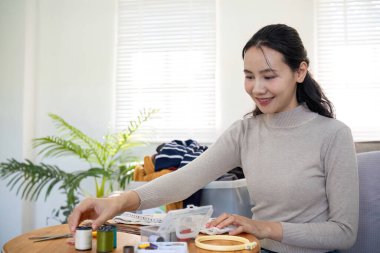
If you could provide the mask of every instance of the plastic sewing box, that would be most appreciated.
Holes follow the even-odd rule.
[[[175,242],[192,238],[195,238],[198,234],[200,230],[208,221],[212,215],[213,209],[211,205],[205,206],[197,207],[190,205],[186,208],[177,210],[169,211],[165,218],[160,226],[151,226],[141,227],[141,242],[150,242],[154,243],[159,242]],[[159,252],[156,249],[155,252]]]
[[[213,217],[216,217],[225,212],[228,213],[238,214],[246,217],[251,218],[252,216],[251,208],[255,205],[251,200],[247,187],[246,179],[238,179],[240,180],[224,181],[214,181],[202,188],[202,193],[200,206],[211,205],[213,206]]]
[[[213,217],[216,217],[225,212],[228,213],[238,214],[250,218],[252,217],[252,212],[251,210],[254,205],[251,199],[247,188],[247,184],[246,179],[238,179],[240,180],[222,181],[215,181],[211,182],[202,188],[200,206],[213,205]],[[129,189],[134,189],[142,185],[146,184],[146,182],[137,182],[133,181],[128,185]]]

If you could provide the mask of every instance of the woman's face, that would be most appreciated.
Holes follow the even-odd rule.
[[[292,71],[290,67],[284,62],[282,54],[274,50],[267,47],[263,47],[259,48],[255,47],[251,47],[246,52],[244,58],[245,90],[254,101],[262,113],[276,113],[290,110],[298,106],[298,103],[296,97],[296,88],[297,82],[303,82],[304,76],[300,75],[299,71]]]

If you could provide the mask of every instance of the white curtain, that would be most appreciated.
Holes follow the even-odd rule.
[[[337,117],[351,127],[355,141],[367,141],[380,140],[380,24],[380,1],[372,0],[317,0],[317,7],[317,78],[323,88],[336,107]]]
[[[160,111],[139,131],[143,139],[160,142],[175,139],[186,139],[191,138],[204,142],[210,142],[214,140],[216,131],[216,89],[215,78],[216,44],[216,4],[214,0],[119,0],[118,7],[118,21],[116,63],[116,88],[115,121],[117,130],[125,128],[128,121],[135,118],[140,110],[147,108],[156,108]]]

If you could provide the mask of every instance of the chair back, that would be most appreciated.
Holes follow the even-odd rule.
[[[357,154],[359,179],[359,224],[357,240],[353,247],[349,249],[339,251],[343,253],[364,252],[380,252],[380,151],[368,152]]]

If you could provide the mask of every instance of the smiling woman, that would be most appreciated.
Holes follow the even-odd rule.
[[[344,124],[333,118],[332,106],[307,70],[309,62],[302,42],[296,30],[284,24],[276,24],[263,27],[249,40],[243,50],[244,66],[246,78],[245,84],[246,90],[257,106],[252,117],[237,121],[218,138],[216,142],[197,158],[182,168],[152,181],[131,191],[127,191],[112,199],[87,199],[80,203],[70,216],[69,223],[73,232],[80,221],[89,217],[94,219],[93,228],[99,226],[108,219],[120,212],[151,208],[183,199],[236,166],[243,168],[249,194],[254,205],[252,209],[253,217],[249,218],[235,214],[222,214],[206,226],[221,228],[231,225],[237,226],[229,234],[251,233],[261,240],[262,247],[270,252],[298,252],[319,253],[351,247],[355,241],[358,227],[358,178],[355,151],[350,129]]]
[[[20,159],[36,157],[27,150],[32,150],[30,140],[35,137],[53,134],[54,130],[45,115],[54,112],[68,119],[81,129],[88,129],[88,134],[97,139],[109,130],[108,126],[113,125],[114,107],[113,93],[115,88],[113,67],[114,46],[132,46],[137,36],[119,36],[125,44],[116,43],[115,17],[119,14],[118,23],[123,30],[121,20],[126,21],[138,15],[145,15],[145,23],[141,27],[156,29],[159,23],[152,20],[166,18],[158,5],[162,0],[146,1],[141,0],[131,1],[134,7],[123,5],[124,1],[85,0],[75,1],[63,1],[57,0],[45,1],[1,0],[0,5],[0,66],[0,104],[2,109],[0,113],[0,157],[3,162],[9,157]],[[194,9],[207,2],[212,9],[197,16],[180,30],[186,35],[185,28],[191,27],[193,31],[199,28],[198,22],[211,22],[206,30],[187,42],[198,42],[202,34],[210,39],[195,45],[206,46],[212,41],[214,30],[218,31],[218,43],[216,49],[213,45],[207,48],[212,52],[203,54],[208,59],[212,59],[214,52],[218,53],[217,93],[206,88],[204,92],[193,94],[200,100],[205,101],[216,96],[219,99],[216,112],[206,109],[212,103],[199,107],[195,107],[197,100],[188,100],[189,89],[183,90],[179,96],[174,96],[172,109],[184,112],[177,104],[189,102],[185,105],[195,113],[208,111],[210,117],[197,122],[189,113],[186,121],[172,120],[176,125],[187,121],[194,125],[185,133],[192,134],[193,128],[214,142],[207,129],[215,123],[214,118],[219,117],[218,128],[222,131],[251,108],[251,101],[242,88],[236,88],[243,84],[242,63],[239,53],[243,45],[254,30],[267,23],[282,21],[296,26],[309,49],[313,49],[314,30],[313,25],[314,1],[295,0],[239,1],[222,0],[218,1],[190,0]],[[6,182],[0,182],[0,190],[3,199],[7,204],[0,207],[0,215],[7,218],[0,223],[7,229],[0,229],[0,245],[10,238],[22,232],[46,225],[46,217],[50,216],[53,208],[64,203],[64,195],[54,191],[51,199],[46,202],[41,201],[31,206],[21,202],[6,186]],[[83,163],[77,163],[75,159],[65,158],[57,161],[57,165],[66,167],[70,172],[82,168]],[[135,102],[136,108],[156,107],[151,103],[150,97],[146,96]],[[178,80],[182,80],[191,69],[176,63],[171,65],[181,71]],[[176,15],[184,17],[192,14],[192,9],[184,4]],[[193,51],[177,55],[181,62],[197,62],[189,59]],[[165,121],[164,133],[170,140],[174,138],[170,133],[174,127]],[[157,77],[147,65],[144,69],[147,79],[153,80]],[[148,10],[156,11],[157,15],[152,15],[141,6],[136,6],[138,2],[149,5],[156,4]],[[211,70],[202,75],[195,76],[194,80],[201,78],[215,78],[215,73]],[[117,14],[115,6],[119,1],[128,12]],[[197,89],[207,86],[203,83],[194,84],[193,79],[189,82]],[[143,39],[151,44],[165,41],[160,39]],[[142,90],[158,94],[151,86],[145,86]],[[216,9],[217,23],[213,25],[212,12]],[[172,7],[181,1],[164,0]],[[93,189],[93,184],[85,184],[84,188]],[[173,20],[167,28],[180,23]],[[132,61],[130,67],[139,62]],[[197,69],[205,65],[192,66]],[[144,107],[138,107],[139,103],[143,103]],[[160,113],[157,117],[166,118]],[[130,32],[134,30],[124,26]],[[155,35],[165,34],[159,31]],[[49,219],[49,225],[55,222]],[[10,208],[14,211],[9,215]],[[137,114],[132,113],[134,119]],[[149,152],[153,149],[141,152]]]
[[[298,106],[298,102],[296,96],[296,92],[297,83],[302,83],[305,77],[307,70],[307,66],[305,62],[302,62],[299,69],[295,72],[284,62],[282,54],[270,48],[264,46],[259,48],[255,47],[248,49],[244,57],[245,87],[246,92],[251,96],[260,111],[264,113],[274,113],[291,110]]]
[[[257,107],[252,113],[253,116],[263,113],[273,113],[285,111],[293,109],[301,103],[306,103],[310,110],[330,118],[334,117],[333,108],[332,104],[323,93],[318,83],[313,79],[308,71],[309,60],[307,56],[307,53],[297,32],[293,34],[286,34],[281,32],[279,27],[268,26],[262,29],[249,40],[243,50],[245,81],[245,89],[255,102]],[[283,41],[286,37],[292,43],[286,46]]]

